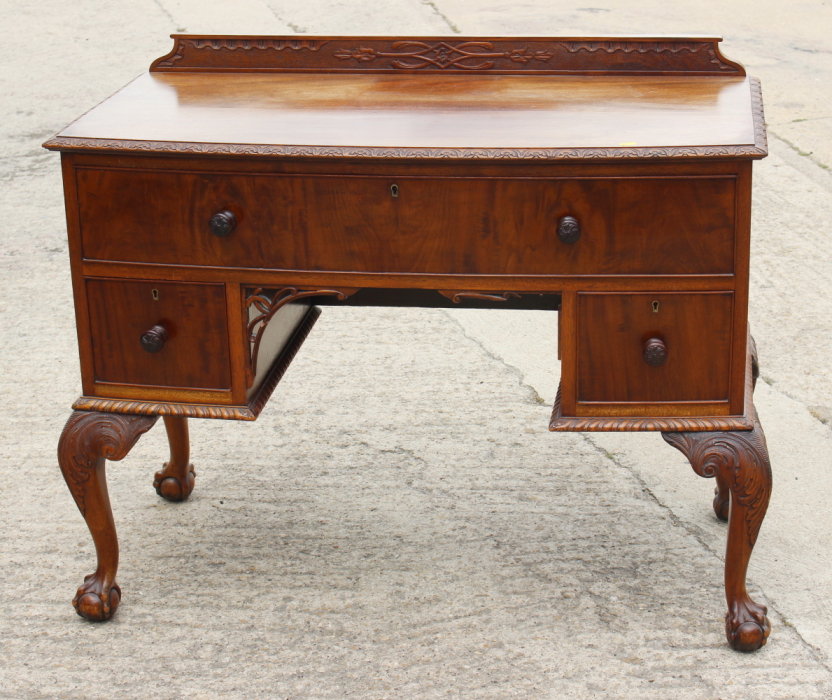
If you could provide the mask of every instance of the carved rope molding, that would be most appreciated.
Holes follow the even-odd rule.
[[[749,431],[755,426],[752,420],[742,416],[708,417],[565,417],[561,416],[561,386],[559,385],[549,425],[550,431],[578,432],[619,432],[640,431],[663,432],[683,431],[692,432],[717,431]]]
[[[88,481],[102,459],[117,461],[123,459],[130,451],[141,435],[151,429],[157,420],[156,416],[138,415],[123,415],[100,413],[92,413],[76,410],[67,421],[59,441],[58,450],[59,465],[72,495],[82,515],[86,517],[85,491],[84,484]]]
[[[91,411],[118,414],[133,414],[147,416],[162,415],[210,419],[222,419],[254,421],[257,415],[248,407],[234,407],[213,405],[184,404],[99,398],[89,397],[80,397],[71,407],[76,410]]]
[[[664,440],[684,454],[688,458],[696,474],[708,478],[720,475],[731,485],[732,497],[736,498],[738,503],[746,508],[746,522],[748,529],[748,545],[754,547],[767,507],[771,493],[771,468],[764,436],[755,409],[754,414],[754,430],[722,433],[695,433],[679,432],[663,433]]]
[[[352,294],[356,290],[335,290],[331,289],[311,290],[299,290],[293,287],[280,289],[271,297],[263,295],[263,288],[255,288],[245,301],[246,318],[249,318],[249,310],[253,307],[259,314],[247,321],[246,330],[246,337],[250,345],[250,376],[252,381],[256,374],[258,353],[263,334],[269,322],[278,310],[288,303],[307,297],[324,296],[334,296],[339,300],[343,300]]]

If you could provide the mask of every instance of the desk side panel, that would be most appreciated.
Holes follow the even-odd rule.
[[[78,155],[64,152],[61,156],[61,162],[67,229],[68,249],[70,262],[81,375],[83,390],[86,395],[94,395],[94,376],[90,327],[83,268],[83,258],[78,206],[76,174],[75,167]]]

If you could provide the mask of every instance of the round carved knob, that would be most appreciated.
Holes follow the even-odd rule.
[[[655,338],[651,338],[644,344],[643,357],[646,363],[651,366],[656,367],[663,365],[667,359],[667,348],[665,344],[661,339]]]
[[[168,338],[167,330],[162,325],[155,325],[149,330],[142,334],[140,338],[140,344],[143,350],[149,353],[158,353],[163,347]]]
[[[224,210],[213,215],[209,222],[209,227],[210,231],[214,236],[221,237],[227,237],[233,230],[236,225],[236,217],[231,211]]]
[[[580,238],[581,232],[580,225],[577,219],[571,216],[564,216],[559,219],[557,227],[557,236],[561,242],[569,244],[575,243]]]

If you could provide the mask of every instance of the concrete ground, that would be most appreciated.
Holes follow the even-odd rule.
[[[1,549],[0,698],[723,698],[832,698],[832,479],[832,361],[832,245],[832,2],[592,0],[593,5],[535,0],[517,3],[464,0],[267,0],[4,1],[0,6],[4,35],[0,75],[0,275],[0,392]],[[90,538],[57,469],[54,447],[79,386],[58,157],[39,148],[42,141],[142,71],[169,48],[172,31],[224,33],[573,34],[723,34],[725,52],[763,80],[771,156],[755,165],[751,318],[763,365],[756,400],[768,437],[775,477],[774,496],[749,570],[753,595],[768,605],[773,628],[768,646],[750,656],[730,651],[723,638],[722,554],[726,528],[710,512],[711,482],[697,478],[682,457],[653,434],[551,434],[545,429],[556,385],[555,320],[550,313],[327,309],[266,410],[255,424],[191,421],[197,488],[188,504],[166,504],[154,494],[150,480],[167,452],[162,426],[146,435],[127,459],[109,466],[111,495],[121,541],[123,605],[110,624],[90,624],[74,615],[68,600],[95,562]]]

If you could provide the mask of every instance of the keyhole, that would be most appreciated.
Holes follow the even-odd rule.
[[[396,198],[397,197],[398,197],[399,192],[399,188],[397,184],[392,184],[390,188],[392,197]]]
[[[659,309],[659,302],[657,301],[653,301],[652,304],[652,309],[653,313],[658,313]]]
[[[158,301],[159,297],[159,293],[157,289],[152,289],[151,294],[152,294],[152,298],[154,301]]]

